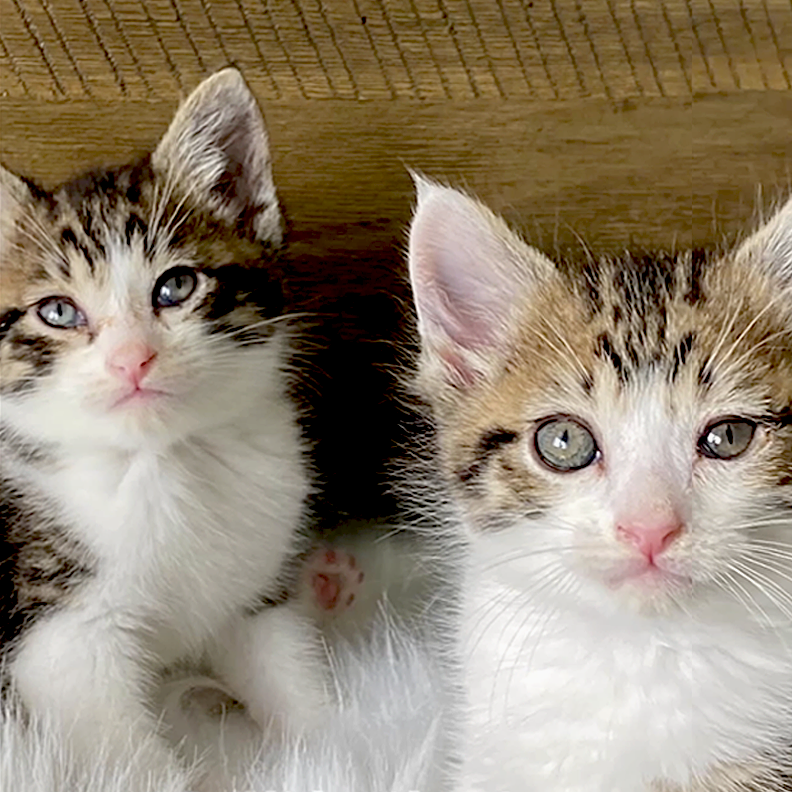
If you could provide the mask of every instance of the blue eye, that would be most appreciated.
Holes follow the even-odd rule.
[[[50,297],[39,303],[37,313],[40,319],[46,324],[52,327],[62,329],[71,329],[87,325],[87,320],[83,312],[67,297]]]
[[[177,267],[164,273],[157,281],[152,294],[152,300],[154,307],[164,308],[176,306],[187,300],[195,291],[198,281],[195,271],[187,267]]]

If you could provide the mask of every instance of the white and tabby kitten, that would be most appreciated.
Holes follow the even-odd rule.
[[[281,240],[281,219],[272,178],[267,136],[255,101],[236,70],[227,69],[206,80],[183,105],[154,154],[133,165],[92,174],[50,192],[0,170],[0,455],[2,463],[0,526],[0,647],[6,678],[29,710],[55,719],[67,731],[76,754],[92,757],[100,743],[121,760],[131,750],[142,775],[174,772],[174,759],[156,735],[156,720],[144,705],[153,674],[169,662],[208,650],[234,690],[244,691],[254,716],[290,718],[293,696],[309,708],[323,693],[310,668],[313,634],[288,609],[274,608],[235,631],[235,620],[272,592],[284,559],[294,552],[308,481],[295,407],[286,392],[291,339],[283,321],[280,282],[271,259]]]
[[[422,345],[418,386],[433,408],[438,432],[440,470],[472,545],[464,614],[469,716],[464,792],[603,792],[792,790],[792,202],[732,253],[710,257],[690,253],[556,264],[526,244],[483,205],[461,193],[420,179],[408,253]]]

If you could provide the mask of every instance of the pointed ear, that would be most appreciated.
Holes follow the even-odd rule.
[[[27,183],[0,165],[0,267],[5,259],[15,226],[26,205],[33,201],[33,196]]]
[[[417,204],[409,236],[409,267],[424,355],[424,366],[439,367],[445,379],[456,386],[467,386],[488,375],[499,362],[509,343],[517,310],[537,279],[553,270],[553,264],[543,254],[527,245],[499,218],[479,202],[462,193],[414,175],[417,191]]]
[[[748,258],[756,262],[756,265],[766,268],[770,272],[772,277],[778,278],[782,286],[792,290],[792,199],[789,199],[762,227],[748,238],[737,250],[736,258]]]
[[[181,191],[208,205],[221,216],[230,221],[251,224],[258,238],[279,244],[282,236],[281,217],[272,176],[269,143],[262,115],[251,92],[237,69],[227,68],[213,75],[200,84],[180,107],[171,125],[152,157],[153,166],[176,184]]]

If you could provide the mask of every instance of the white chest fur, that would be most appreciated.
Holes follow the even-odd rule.
[[[38,475],[36,483],[62,510],[69,530],[98,560],[98,575],[81,595],[90,610],[115,613],[130,626],[141,626],[160,638],[153,648],[167,660],[201,643],[233,611],[245,605],[272,583],[294,542],[308,485],[302,461],[300,443],[289,404],[277,400],[247,419],[164,449],[151,448],[129,453],[97,449],[76,451],[57,468]]]
[[[653,620],[642,618],[605,619],[584,611],[562,612],[493,581],[484,580],[472,588],[466,608],[465,656],[472,718],[464,789],[484,792],[519,792],[536,789],[545,792],[644,792],[654,780],[663,779],[684,784],[722,764],[756,759],[758,753],[788,745],[792,731],[791,625],[783,631],[752,630],[747,623],[723,621],[716,627],[695,619]]]

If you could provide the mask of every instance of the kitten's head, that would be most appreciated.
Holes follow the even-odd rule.
[[[281,240],[281,219],[272,179],[268,142],[260,111],[238,72],[229,68],[205,80],[183,104],[155,152],[137,164],[82,177],[48,193],[0,168],[0,393],[3,423],[41,440],[58,443],[104,442],[125,446],[170,441],[234,418],[261,397],[262,389],[272,390],[283,354],[281,333],[275,321],[282,307],[280,283],[270,259]]]
[[[782,613],[790,608],[792,553],[792,202],[733,253],[718,259],[692,254],[555,264],[516,236],[484,206],[461,193],[419,179],[418,203],[410,236],[410,267],[422,343],[418,384],[437,417],[442,468],[468,524],[481,539],[475,552],[488,554],[492,572],[519,589],[559,591],[581,603],[652,612],[726,596],[752,604],[752,585],[774,593]]]

